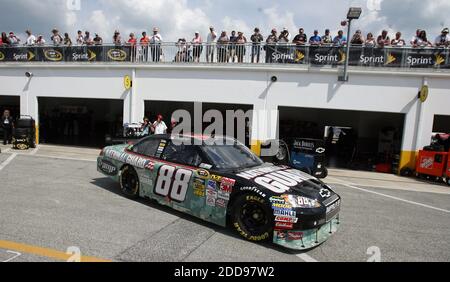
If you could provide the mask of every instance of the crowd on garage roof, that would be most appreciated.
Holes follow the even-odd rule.
[[[227,31],[218,32],[211,26],[205,42],[197,30],[192,40],[188,42],[185,38],[180,38],[176,44],[177,48],[185,50],[193,46],[193,55],[194,61],[198,62],[203,51],[203,46],[206,45],[205,53],[208,62],[213,60],[216,48],[219,62],[226,61],[230,58],[234,61],[241,62],[244,56],[246,43],[252,44],[252,62],[259,62],[261,49],[264,44],[271,45],[284,45],[282,44],[321,46],[347,46],[348,40],[343,30],[339,30],[336,36],[332,36],[329,29],[325,30],[324,35],[320,35],[318,30],[314,30],[313,35],[308,38],[304,29],[300,28],[298,34],[293,37],[286,27],[279,32],[274,27],[265,39],[259,28],[255,28],[253,33],[248,41],[243,32],[232,31],[229,37]],[[350,40],[350,44],[357,46],[372,47],[402,47],[406,46],[417,47],[450,47],[449,28],[444,28],[441,33],[433,42],[429,39],[425,30],[418,29],[410,41],[404,39],[401,32],[397,32],[394,37],[390,37],[388,31],[384,30],[376,37],[370,32],[365,37],[361,30],[357,30]],[[49,45],[42,35],[35,36],[30,30],[26,30],[27,37],[24,43],[13,31],[8,34],[3,31],[0,40],[0,47],[37,46],[59,46],[63,47],[80,46],[102,46],[105,41],[96,32],[94,37],[89,31],[78,31],[74,42],[68,33],[61,34],[57,28],[52,30]],[[163,39],[158,28],[154,27],[150,36],[144,31],[139,40],[134,33],[130,33],[128,39],[123,39],[119,30],[115,30],[112,40],[112,44],[118,46],[151,46],[153,60],[158,61]],[[183,56],[184,52],[179,52],[176,56]],[[174,60],[184,61],[181,57]]]

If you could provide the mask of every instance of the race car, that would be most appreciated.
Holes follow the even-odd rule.
[[[241,143],[231,138],[221,137],[155,135],[143,139],[134,144],[110,146],[103,149],[98,157],[97,166],[98,171],[118,182],[122,193],[130,199],[147,198],[152,199],[163,205],[204,220],[225,227],[230,226],[244,239],[255,242],[272,241],[276,244],[290,249],[299,250],[311,249],[323,243],[336,232],[340,223],[339,218],[341,199],[331,188],[316,178],[288,166],[279,166],[264,162]]]

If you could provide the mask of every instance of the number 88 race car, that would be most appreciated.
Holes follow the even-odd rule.
[[[141,140],[133,145],[119,145],[104,148],[98,158],[97,166],[99,171],[120,183],[121,190],[127,198],[149,198],[174,209],[224,227],[230,226],[236,230],[239,235],[250,241],[259,242],[271,240],[276,244],[292,249],[301,250],[313,248],[325,242],[338,229],[341,199],[330,187],[309,175],[287,166],[277,166],[265,163],[238,141],[225,137],[215,138],[184,136],[156,135]]]

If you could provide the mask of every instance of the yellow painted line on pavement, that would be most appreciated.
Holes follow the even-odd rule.
[[[67,261],[74,255],[52,249],[46,248],[30,245],[19,243],[7,241],[0,240],[0,249],[4,249],[9,250],[45,257],[63,261]],[[93,257],[85,256],[81,256],[81,262],[111,262],[113,261]]]

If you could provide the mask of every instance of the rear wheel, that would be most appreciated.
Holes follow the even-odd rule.
[[[130,166],[127,166],[122,169],[120,176],[119,183],[120,181],[121,192],[128,198],[133,199],[137,199],[139,196],[139,179],[137,174],[134,168]]]
[[[446,179],[447,186],[448,184],[450,187],[450,177],[449,175]]]
[[[273,235],[273,230],[274,222],[273,213],[265,199],[255,195],[249,194],[246,194],[239,196],[233,205],[231,217],[233,228],[237,231],[239,235],[247,240],[257,242],[267,241],[271,239]]]

